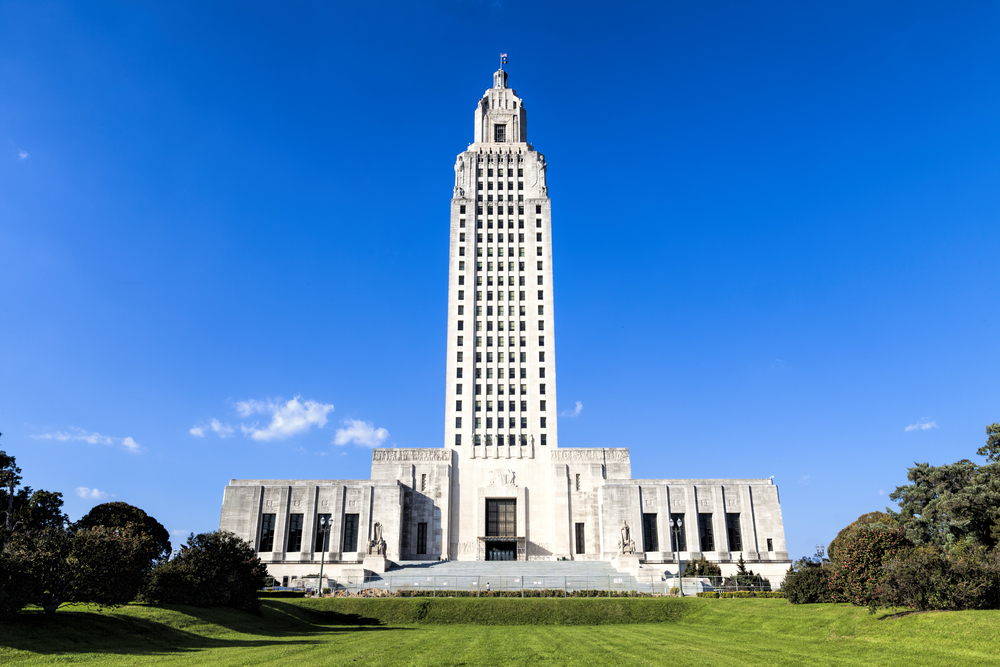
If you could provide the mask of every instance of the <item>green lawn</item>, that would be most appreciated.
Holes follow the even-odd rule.
[[[565,608],[556,600],[325,600],[265,601],[262,617],[228,610],[134,606],[100,613],[82,606],[64,608],[52,619],[31,612],[0,626],[0,665],[90,664],[281,665],[575,665],[961,665],[1000,664],[1000,612],[926,613],[894,618],[870,616],[866,610],[839,605],[792,606],[783,600],[706,600],[700,599],[566,600],[571,603],[614,606]],[[472,623],[494,612],[505,622],[534,624],[487,625]],[[603,625],[566,625],[587,618],[598,608]],[[665,619],[655,623],[613,623],[630,619],[649,619],[651,614]],[[407,623],[386,622],[386,618],[407,619]]]

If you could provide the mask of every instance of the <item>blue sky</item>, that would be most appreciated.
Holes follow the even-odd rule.
[[[776,477],[792,556],[808,555],[861,513],[883,508],[913,462],[974,458],[988,423],[1000,420],[997,247],[1000,243],[1000,5],[994,2],[582,3],[491,2],[371,3],[7,2],[0,6],[0,447],[17,456],[29,485],[63,492],[71,519],[105,498],[135,503],[180,536],[217,528],[223,487],[230,478],[368,478],[371,445],[437,447],[443,443],[448,217],[455,157],[472,139],[474,108],[505,50],[511,85],[526,102],[529,138],[546,157],[553,208],[554,288],[561,446],[630,446],[634,477]]]

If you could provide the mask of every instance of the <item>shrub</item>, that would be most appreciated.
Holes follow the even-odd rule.
[[[887,527],[882,524],[860,526],[846,535],[838,536],[841,541],[836,552],[831,554],[833,561],[829,576],[830,587],[833,601],[846,601],[858,606],[867,606],[873,611],[878,606],[898,606],[901,602],[881,586],[886,574],[885,566],[892,561],[903,559],[912,544],[905,536],[901,527]]]
[[[883,606],[892,606],[896,603],[922,610],[997,609],[1000,605],[1000,553],[987,551],[984,547],[970,547],[963,545],[950,552],[931,545],[912,550],[904,558],[888,563],[882,586]]]
[[[804,560],[796,563],[796,567],[791,568],[790,572],[786,575],[782,589],[789,602],[794,604],[824,603],[833,601],[830,589],[830,568],[820,563]]]
[[[711,591],[697,592],[696,596],[700,598],[725,599],[767,598],[786,598],[785,593],[780,591],[733,591],[727,592]]]
[[[251,546],[234,534],[226,531],[190,535],[187,543],[174,558],[154,568],[142,593],[142,599],[156,603],[187,604],[199,606],[227,606],[251,612],[259,611],[258,591],[263,587],[267,576],[266,569]]]
[[[702,557],[698,560],[691,560],[686,563],[682,575],[684,577],[717,577],[721,576],[721,568],[716,564],[712,563]]]

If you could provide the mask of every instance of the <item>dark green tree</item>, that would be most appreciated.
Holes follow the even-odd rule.
[[[150,537],[157,548],[156,560],[168,558],[171,553],[171,545],[168,531],[154,518],[141,509],[124,502],[111,502],[95,506],[74,525],[75,529],[94,528],[101,526],[112,528],[125,528],[131,526]]]
[[[255,613],[259,611],[257,593],[265,584],[268,572],[251,545],[226,530],[189,536],[188,541],[172,559],[155,567],[151,573],[142,594],[144,600],[155,603],[182,604],[202,606],[228,606]]]
[[[894,517],[903,527],[908,538],[918,545],[935,545],[950,549],[960,542],[967,542],[992,548],[996,547],[1000,538],[1000,462],[993,462],[980,466],[968,460],[962,460],[955,463],[939,466],[920,463],[909,469],[907,477],[911,484],[898,487],[890,494],[890,498],[899,504],[900,510]]]
[[[689,560],[685,565],[682,577],[721,577],[721,568],[716,564],[710,562],[703,557],[696,560]]]
[[[883,524],[868,524],[860,526],[843,536],[836,553],[831,552],[830,589],[834,601],[846,601],[858,606],[867,606],[872,611],[879,606],[895,606],[900,602],[885,594],[881,584],[886,574],[886,567],[890,562],[904,558],[912,545],[900,526],[888,527]]]
[[[994,422],[986,427],[987,439],[986,445],[977,450],[977,454],[984,457],[991,462],[1000,462],[1000,423]]]
[[[789,569],[781,589],[791,604],[802,604],[832,602],[829,582],[830,566],[821,559],[815,558],[803,558],[796,561]]]

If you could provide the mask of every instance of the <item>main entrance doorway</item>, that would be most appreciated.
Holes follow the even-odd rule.
[[[486,561],[510,561],[517,560],[517,543],[514,541],[488,541],[486,547]]]
[[[486,499],[486,523],[485,560],[494,561],[517,560],[518,556],[516,513],[516,499]]]

